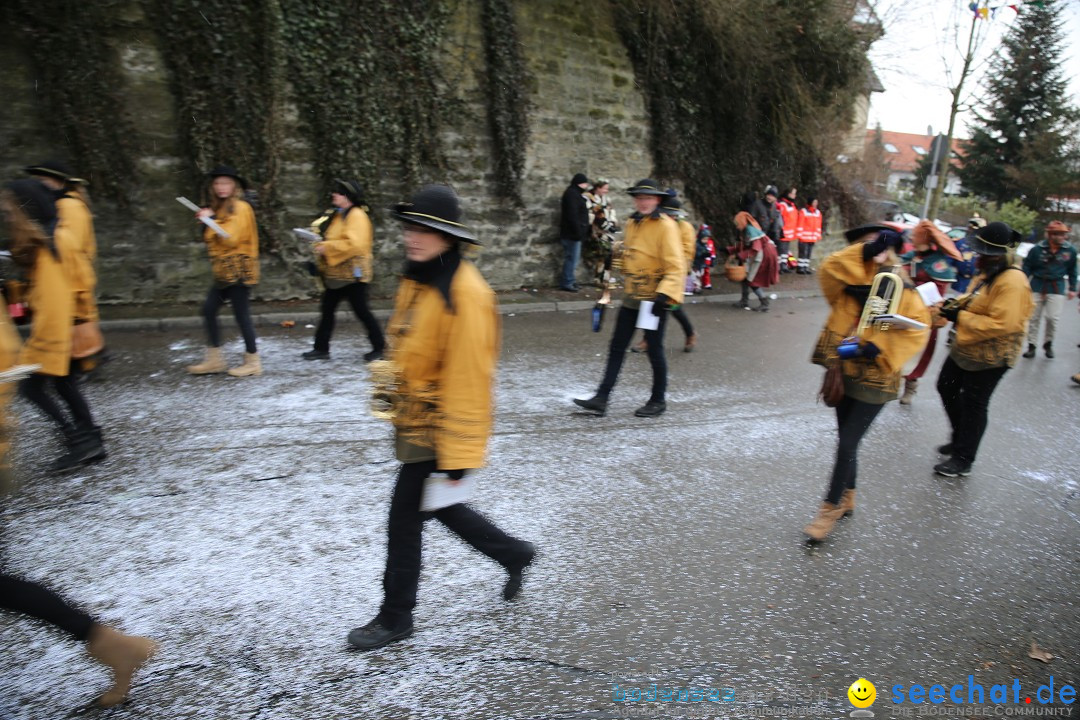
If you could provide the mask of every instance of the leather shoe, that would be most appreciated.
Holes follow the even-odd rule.
[[[519,593],[523,582],[523,571],[532,564],[536,554],[536,550],[534,545],[530,543],[524,543],[527,555],[519,564],[507,567],[508,578],[504,586],[502,595],[504,600],[509,601],[513,600]]]
[[[971,464],[954,457],[947,460],[934,466],[934,472],[939,475],[946,477],[965,477],[971,475]]]
[[[327,351],[321,351],[313,349],[302,354],[302,357],[306,360],[324,360],[330,358],[330,353]]]
[[[608,403],[607,398],[596,394],[594,397],[586,399],[575,398],[573,401],[576,405],[582,408],[593,412],[600,416],[605,415]]]
[[[635,411],[634,415],[638,417],[655,417],[663,414],[666,410],[666,402],[650,401]]]
[[[377,618],[367,624],[351,631],[348,635],[348,643],[355,648],[363,650],[370,650],[379,648],[391,643],[411,636],[414,628],[410,625],[403,629],[393,630],[384,626]]]

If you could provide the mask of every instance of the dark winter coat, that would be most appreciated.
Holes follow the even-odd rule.
[[[561,206],[560,239],[583,241],[590,237],[590,219],[586,201],[583,190],[576,185],[570,184],[562,195]]]

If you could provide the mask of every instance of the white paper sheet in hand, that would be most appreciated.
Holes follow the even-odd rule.
[[[653,301],[641,301],[636,323],[637,328],[645,330],[657,330],[659,325],[659,316],[653,314],[652,310],[654,305]]]
[[[458,481],[454,481],[443,475],[431,475],[425,481],[419,509],[425,513],[468,501],[472,497],[476,486],[476,476],[467,476]]]
[[[927,282],[920,285],[915,288],[927,307],[930,307],[943,300],[936,284],[932,282]]]
[[[303,240],[310,242],[318,242],[323,239],[320,235],[310,230],[303,228],[293,228],[292,231],[294,235]]]
[[[926,324],[905,316],[896,314],[881,314],[872,319],[872,324],[887,323],[899,329],[909,329],[920,330],[928,328]]]

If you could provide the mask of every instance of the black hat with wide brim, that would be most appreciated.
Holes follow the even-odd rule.
[[[980,255],[995,256],[1005,255],[1009,250],[1017,247],[1022,242],[1022,235],[1003,222],[993,222],[983,227],[978,229],[969,237],[968,241],[972,251]]]
[[[653,195],[665,197],[669,196],[667,191],[659,186],[661,184],[650,178],[646,178],[640,180],[626,192],[631,195]]]
[[[355,205],[363,204],[364,200],[364,190],[359,181],[335,178],[332,192],[339,193],[345,196]]]
[[[75,177],[72,169],[64,163],[54,160],[49,160],[37,164],[24,167],[23,170],[26,174],[33,176],[41,176],[53,178],[66,183],[90,184],[84,179]]]
[[[661,210],[666,213],[673,216],[677,216],[681,213],[682,205],[681,201],[677,198],[669,194],[667,198],[661,202]]]
[[[227,165],[218,165],[205,174],[212,179],[218,177],[230,177],[237,181],[244,190],[248,190],[248,185],[247,181],[234,167]]]
[[[869,224],[850,229],[844,232],[845,239],[849,244],[854,242],[866,235],[879,233],[883,231],[897,231],[897,227],[880,224]]]
[[[391,209],[391,216],[400,222],[428,227],[463,241],[476,245],[481,244],[461,221],[462,214],[459,199],[452,189],[445,185],[434,184],[422,187],[409,201],[395,204]]]

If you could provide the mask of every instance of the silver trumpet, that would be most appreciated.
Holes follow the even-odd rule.
[[[895,314],[899,307],[904,287],[903,280],[894,272],[881,272],[876,275],[871,285],[869,296],[864,306],[857,329],[857,335],[861,336],[873,323],[877,316],[885,314]],[[885,332],[890,329],[888,323],[882,323],[880,329]]]

